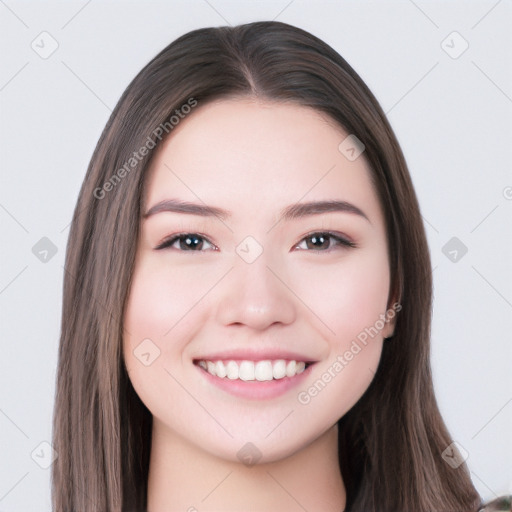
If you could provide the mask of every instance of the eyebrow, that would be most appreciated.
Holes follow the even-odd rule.
[[[362,217],[371,223],[366,214],[358,207],[346,201],[334,200],[325,200],[293,204],[281,210],[278,220],[290,221],[313,215],[337,212],[353,214]],[[146,219],[159,213],[166,212],[196,215],[206,217],[217,217],[224,220],[232,216],[232,212],[221,208],[202,204],[188,202],[175,199],[165,199],[152,206],[143,216]]]

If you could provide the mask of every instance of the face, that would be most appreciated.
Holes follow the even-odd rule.
[[[156,154],[147,178],[136,264],[124,321],[123,357],[134,389],[151,412],[160,432],[224,459],[236,461],[241,448],[251,441],[261,453],[261,462],[278,460],[301,450],[324,434],[355,404],[369,386],[379,363],[384,337],[391,335],[393,328],[388,301],[390,278],[384,219],[363,154],[354,160],[337,148],[348,135],[324,115],[304,106],[236,99],[200,105],[176,127]],[[184,202],[198,206],[186,211]]]

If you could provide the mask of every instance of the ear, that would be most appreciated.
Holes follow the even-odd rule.
[[[388,304],[388,307],[385,313],[385,324],[382,330],[382,334],[384,339],[392,337],[394,333],[396,324],[396,320],[400,310],[403,308],[399,300],[397,300],[394,295]]]

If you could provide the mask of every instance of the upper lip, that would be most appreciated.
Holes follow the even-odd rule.
[[[239,348],[241,349],[234,349],[205,354],[193,358],[194,361],[198,361],[203,360],[207,361],[230,360],[247,360],[251,361],[272,360],[277,360],[282,359],[289,360],[302,361],[308,363],[313,363],[317,361],[308,356],[296,352],[280,349],[282,348],[269,349],[271,348],[257,350],[255,349]]]

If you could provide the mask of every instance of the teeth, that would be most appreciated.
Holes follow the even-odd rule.
[[[242,361],[239,367],[239,378],[244,381],[255,380],[255,367],[253,363],[249,361]]]
[[[238,364],[234,361],[229,361],[227,365],[226,364],[226,369],[227,377],[230,379],[234,380],[239,378],[239,369]]]
[[[305,369],[306,363],[302,361],[298,362],[294,360],[286,361],[281,359],[273,361],[268,360],[264,360],[256,362],[247,360],[242,360],[239,364],[233,360],[227,361],[226,365],[223,361],[209,361],[201,360],[197,363],[210,374],[222,378],[227,378],[232,380],[255,381],[264,381],[277,380],[286,377],[293,377],[298,374],[302,373]]]
[[[273,370],[271,361],[258,361],[254,367],[254,371],[255,379],[259,381],[267,381],[273,379]]]
[[[292,360],[293,361],[289,361],[286,367],[286,376],[288,377],[292,377],[296,372],[296,361]]]
[[[283,360],[278,360],[274,362],[273,367],[273,378],[276,379],[280,379],[286,376],[286,362]]]
[[[218,361],[215,365],[216,374],[218,377],[225,378],[227,374],[226,371],[224,364],[220,361]]]
[[[214,363],[210,361],[207,361],[207,370],[210,374],[215,375],[216,375],[216,367]]]

